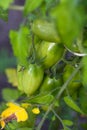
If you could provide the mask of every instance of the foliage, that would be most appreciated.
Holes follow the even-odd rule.
[[[9,68],[13,66],[15,67],[16,65],[16,58],[11,56],[10,55],[6,49],[4,49],[0,51],[0,61],[1,59],[0,64],[0,72],[1,74],[6,71],[4,70],[7,68]],[[10,58],[9,59],[9,57],[10,57]]]
[[[4,9],[0,7],[0,18],[3,20],[7,21],[8,19],[8,10],[6,8],[4,11]]]
[[[61,129],[65,130],[78,129],[76,122],[80,116],[87,117],[87,106],[86,102],[87,94],[87,37],[87,14],[86,7],[87,3],[86,0],[83,1],[79,0],[72,0],[74,1],[66,0],[26,0],[24,6],[22,7],[12,4],[13,0],[4,1],[5,2],[0,2],[0,16],[3,20],[7,19],[9,9],[22,10],[25,20],[26,21],[22,21],[19,29],[15,31],[11,29],[9,35],[11,45],[13,50],[13,53],[17,60],[17,69],[9,68],[5,71],[7,76],[8,82],[16,88],[6,88],[2,90],[2,97],[5,102],[14,102],[19,106],[11,105],[14,111],[6,106],[6,103],[2,103],[0,112],[2,116],[5,111],[5,119],[1,117],[1,125],[2,129],[9,130],[41,130],[45,120],[49,120],[49,130],[54,129],[54,124],[56,129]],[[17,117],[18,106],[26,111],[29,118],[25,120],[18,122],[18,116],[20,119],[20,113]],[[42,119],[37,123],[39,118]],[[71,113],[75,112],[75,116]],[[6,112],[10,113],[9,116]],[[60,128],[60,124],[63,126]],[[16,106],[16,111],[14,110]],[[67,116],[65,115],[67,111]]]
[[[4,1],[0,1],[0,7],[2,7],[4,9],[8,9],[10,4],[14,1],[12,0],[7,0],[9,1],[6,0],[2,0]]]

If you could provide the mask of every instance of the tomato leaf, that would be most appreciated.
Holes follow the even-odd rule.
[[[82,114],[83,114],[83,112],[77,105],[70,97],[66,96],[65,98],[64,96],[64,100],[67,105],[74,110]]]
[[[73,124],[73,122],[69,120],[62,120],[63,124],[67,126],[72,126]]]
[[[7,9],[9,6],[14,0],[0,0],[0,7],[4,8],[2,9]]]
[[[83,88],[80,88],[79,93],[79,98],[80,96],[79,101],[81,108],[85,114],[86,116],[87,114],[87,89],[85,87],[81,87]]]
[[[6,75],[9,83],[10,83],[14,86],[18,86],[17,75],[16,69],[12,68],[9,68],[5,70]]]
[[[27,14],[31,12],[40,6],[43,1],[44,0],[37,0],[39,1],[35,0],[26,0],[24,8],[24,14],[27,15],[29,15]]]
[[[52,14],[53,16],[56,20],[56,24],[59,35],[60,34],[62,42],[69,48],[72,48],[73,44],[72,46],[73,43],[79,35],[80,31],[81,31],[84,18],[83,12],[81,8],[81,11],[78,6],[76,6],[80,4],[75,0],[72,1],[72,2],[69,0],[61,0],[60,4],[58,4],[58,6],[53,9],[55,10],[52,10]]]
[[[43,96],[38,96],[34,98],[32,98],[28,100],[27,101],[27,102],[34,103],[45,104],[49,104],[53,101],[54,97],[51,95],[41,95]],[[26,101],[26,100],[25,99],[25,101]]]
[[[5,10],[2,8],[0,8],[0,18],[5,21],[9,20],[8,19],[8,10],[7,9]]]
[[[54,1],[52,0],[45,0],[46,4],[46,8],[48,9],[52,7],[52,6],[55,2],[55,0]]]
[[[71,130],[71,129],[65,126],[64,125],[64,129],[62,130]]]
[[[10,36],[11,43],[13,50],[14,54],[17,58],[19,63],[23,66],[27,66],[28,62],[27,63],[27,59],[29,55],[30,46],[29,46],[31,43],[30,39],[32,38],[28,37],[29,35],[30,37],[29,29],[26,27],[21,27],[19,31],[12,31],[11,29],[10,33],[9,38]]]
[[[8,88],[4,88],[2,91],[2,96],[5,101],[13,101],[17,100],[20,96],[21,93],[17,90]]]

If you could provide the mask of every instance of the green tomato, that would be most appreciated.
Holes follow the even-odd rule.
[[[69,91],[69,92],[71,95],[76,92],[79,87],[81,86],[81,81],[80,83],[81,79],[81,75],[79,71],[75,76],[70,82],[67,87]],[[67,65],[66,65],[64,69],[63,78],[64,84],[66,82],[71,75],[72,73],[75,69],[73,66]]]
[[[59,79],[52,78],[48,76],[46,76],[40,88],[40,91],[41,93],[44,93],[44,92],[51,92],[52,90],[55,90],[56,88],[58,88],[56,91],[58,92],[61,85],[61,80]],[[59,87],[59,88],[58,88]],[[55,92],[55,91],[54,92]]]
[[[48,68],[52,66],[58,61],[60,60],[63,54],[64,48],[61,44],[57,44],[53,42],[42,41],[41,44],[40,43],[38,50],[37,48],[37,53],[38,59],[43,59],[42,63],[44,68]]]
[[[28,68],[29,69],[26,69],[24,70],[22,83],[24,92],[28,95],[33,95],[31,94],[35,93],[35,91],[39,88],[42,81],[43,80],[44,72],[41,66],[39,66],[35,64],[30,64]]]
[[[51,42],[55,42],[59,43],[60,41],[60,39],[58,35],[54,24],[45,20],[41,19],[38,19],[34,21],[32,25],[32,29],[33,33],[37,35],[40,39]]]
[[[30,64],[28,68],[24,70],[23,69],[23,73],[20,72],[19,79],[19,86],[21,87],[17,87],[23,89],[24,93],[25,93],[30,96],[31,95],[35,93],[38,88],[39,88],[42,81],[43,80],[44,72],[41,66],[39,66],[35,64]],[[21,75],[22,74],[24,75]]]

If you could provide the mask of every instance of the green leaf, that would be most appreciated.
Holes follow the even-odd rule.
[[[27,60],[29,55],[31,43],[31,38],[29,30],[27,27],[21,27],[19,31],[10,31],[10,36],[9,34],[10,39],[14,54],[17,58],[19,63],[20,65],[21,63],[21,65],[26,67],[28,65],[28,61]]]
[[[6,68],[14,66],[16,66],[16,58],[12,56],[11,55],[9,59],[9,50],[8,50],[3,47],[3,49],[1,49],[0,54],[0,73],[3,73],[4,72]]]
[[[69,120],[62,120],[63,124],[66,126],[72,126],[73,124],[73,122]]]
[[[65,102],[69,107],[82,114],[85,114],[83,112],[77,105],[70,97],[66,96],[65,98],[64,96],[64,100]]]
[[[20,96],[20,92],[17,90],[8,88],[4,88],[2,91],[2,98],[6,101],[13,101],[14,99],[14,101],[18,99]]]
[[[2,9],[7,9],[9,6],[14,0],[0,0],[0,7],[4,8]]]
[[[8,125],[11,130],[15,130],[15,126],[11,123],[8,123]]]
[[[64,125],[64,129],[62,130],[71,130],[71,129],[65,126]]]
[[[2,8],[0,8],[0,19],[1,19],[5,21],[9,20],[8,19],[8,10],[7,9],[5,10]]]
[[[45,5],[47,9],[51,8],[53,5],[54,2],[55,4],[55,0],[54,1],[52,0],[45,0],[46,4],[47,5]]]
[[[87,114],[87,89],[85,87],[81,87],[79,91],[79,101],[81,108],[85,114],[86,116]]]
[[[6,77],[7,75],[8,82],[12,84],[13,86],[17,87],[18,85],[17,74],[17,70],[14,68],[7,68],[5,71]]]
[[[29,15],[27,14],[31,12],[40,6],[43,1],[44,0],[26,0],[24,8],[24,14],[27,15]]]
[[[44,95],[40,96],[34,97],[28,100],[27,101],[27,102],[32,103],[47,104],[49,104],[53,101],[54,97],[51,95]],[[26,103],[26,100],[25,101]]]
[[[5,102],[1,102],[0,105],[0,113],[2,113],[6,108],[7,110],[7,106]]]
[[[52,14],[53,16],[56,20],[56,24],[59,35],[60,34],[62,42],[70,49],[74,48],[73,47],[73,43],[79,35],[80,31],[81,31],[84,18],[83,13],[83,11],[78,8],[77,5],[80,5],[76,3],[79,3],[75,0],[72,1],[68,0],[61,0],[60,4],[58,4],[58,6],[53,9],[55,10],[52,10]]]
[[[54,106],[57,107],[59,107],[59,101],[57,100],[55,100]]]
[[[54,115],[52,118],[52,121],[55,121],[56,119],[56,117]]]
[[[83,66],[82,71],[82,76],[83,74],[82,79],[82,83],[85,88],[87,88],[87,56],[85,56],[84,58],[83,56],[82,62]]]

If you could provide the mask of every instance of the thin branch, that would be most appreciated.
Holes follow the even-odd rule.
[[[37,130],[41,130],[41,128],[47,116],[51,110],[51,109],[53,105],[52,103],[49,108],[46,112],[44,116],[39,124],[36,129]]]
[[[62,121],[62,120],[56,112],[52,109],[53,110],[51,110],[54,114],[59,120],[61,123],[64,129],[64,125]]]

